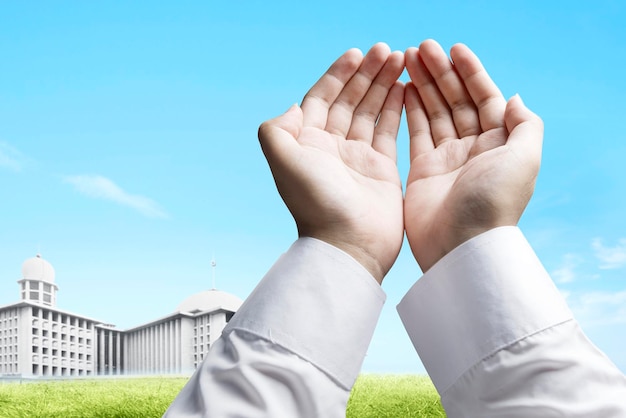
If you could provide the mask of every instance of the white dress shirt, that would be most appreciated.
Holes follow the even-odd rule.
[[[448,417],[626,417],[626,377],[596,348],[586,339],[551,280],[518,228],[504,227],[487,232],[459,246],[436,264],[413,286],[398,306],[400,316],[417,351],[440,395]],[[276,263],[234,316],[203,362],[164,415],[169,418],[214,417],[343,417],[351,388],[359,372],[385,298],[380,286],[360,264],[337,248],[311,238],[298,240]]]

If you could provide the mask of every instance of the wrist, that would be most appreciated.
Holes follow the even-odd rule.
[[[381,284],[390,267],[383,264],[379,258],[372,254],[372,250],[368,250],[365,246],[346,240],[340,239],[333,235],[320,233],[316,234],[300,234],[300,238],[307,237],[314,238],[324,242],[342,251],[351,257],[370,273],[371,276],[380,284]]]
[[[478,226],[470,228],[454,229],[445,234],[440,234],[440,240],[433,240],[429,243],[422,243],[422,251],[413,251],[414,256],[423,272],[425,273],[444,257],[451,252],[465,243],[482,234],[499,227],[500,226]],[[516,226],[514,225],[500,225],[503,226]],[[432,234],[429,236],[437,236]]]
[[[331,244],[348,254],[364,267],[372,276],[376,280],[379,285],[381,285],[383,280],[389,269],[381,264],[381,262],[375,257],[371,255],[363,248],[357,246],[344,243],[335,244]]]

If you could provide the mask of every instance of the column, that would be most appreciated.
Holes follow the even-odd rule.
[[[104,332],[103,328],[97,328],[98,355],[98,366],[99,374],[104,374],[105,372],[104,365],[105,355]]]
[[[179,374],[181,365],[180,362],[180,329],[179,322],[180,318],[176,318],[174,322],[174,339],[176,343],[174,350],[174,369],[175,373]]]
[[[122,366],[121,361],[122,357],[121,350],[122,343],[121,345],[121,338],[123,337],[122,333],[115,331],[117,332],[116,345],[116,360],[115,358],[116,364],[116,374],[118,375],[122,374]]]
[[[108,343],[108,357],[109,361],[107,374],[111,375],[114,374],[113,369],[115,358],[114,360],[113,351],[113,332],[115,331],[110,330],[109,329],[107,333]]]

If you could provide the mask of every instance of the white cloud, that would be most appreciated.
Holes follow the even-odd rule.
[[[552,271],[551,275],[555,282],[560,284],[565,283],[570,283],[574,281],[577,277],[575,270],[582,261],[581,257],[575,254],[564,254],[563,259],[562,266],[557,269]]]
[[[575,315],[582,325],[587,326],[614,324],[626,324],[626,290],[616,292],[600,291],[595,291],[577,294],[568,293],[566,296],[567,301]]]
[[[605,247],[599,237],[592,240],[592,246],[595,252],[595,256],[600,262],[599,269],[616,269],[626,265],[626,239],[624,238],[620,239],[615,247]]]
[[[13,171],[17,172],[21,171],[22,167],[21,159],[23,158],[21,153],[16,149],[7,143],[0,141],[0,168],[4,168]]]
[[[121,205],[129,207],[136,210],[145,216],[155,218],[165,218],[168,216],[159,206],[155,201],[143,196],[130,194],[118,186],[112,181],[106,177],[95,175],[79,175],[75,176],[69,176],[65,177],[65,181],[71,184],[81,193],[87,196],[94,198],[112,201]]]

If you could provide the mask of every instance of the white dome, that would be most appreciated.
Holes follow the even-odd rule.
[[[176,310],[178,312],[199,312],[212,311],[220,309],[228,310],[234,312],[238,310],[242,303],[241,299],[231,294],[213,289],[200,292],[189,297],[179,304]]]
[[[42,258],[38,253],[37,256],[25,260],[22,266],[22,277],[26,280],[35,280],[44,281],[50,283],[54,283],[55,277],[55,273],[54,269],[50,263]]]

